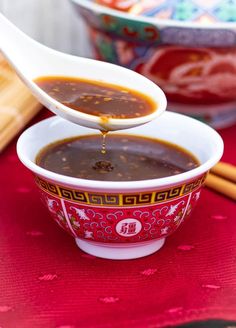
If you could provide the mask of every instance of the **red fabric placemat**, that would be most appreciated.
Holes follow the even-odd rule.
[[[236,320],[236,222],[235,217],[236,207],[234,202],[207,189],[203,190],[199,203],[192,216],[180,229],[167,239],[166,243],[160,251],[148,257],[136,260],[122,261],[102,260],[86,254],[78,249],[73,239],[58,227],[39,200],[39,195],[31,174],[18,160],[14,141],[0,156],[0,195],[1,199],[0,210],[0,328],[77,328],[140,327],[157,328],[197,320],[213,318],[229,320]],[[225,152],[222,160],[235,164],[236,126],[220,131],[225,143]],[[49,114],[42,113],[37,119],[42,119]]]

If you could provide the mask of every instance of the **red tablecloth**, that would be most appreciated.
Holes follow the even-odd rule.
[[[142,259],[125,261],[102,260],[86,254],[78,249],[73,239],[54,223],[46,209],[39,200],[39,195],[31,174],[18,160],[14,141],[0,156],[0,322],[0,328],[103,328],[140,327],[157,328],[197,320],[213,318],[229,320],[236,320],[236,219],[235,215],[236,207],[234,202],[205,188],[197,207],[192,216],[178,231],[168,238],[165,245],[159,252]],[[225,143],[225,152],[222,160],[235,164],[236,126],[220,131]],[[40,115],[37,119],[45,118],[45,113]]]

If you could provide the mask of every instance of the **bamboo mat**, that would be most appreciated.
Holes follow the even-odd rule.
[[[34,97],[27,88],[21,81],[0,53],[0,153],[9,143],[26,125],[39,111],[43,107]]]

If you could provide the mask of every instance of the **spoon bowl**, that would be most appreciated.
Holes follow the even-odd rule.
[[[0,50],[16,71],[19,76],[39,101],[51,111],[67,120],[80,125],[95,129],[104,130],[117,130],[131,128],[148,122],[154,119],[160,115],[165,111],[167,104],[165,95],[159,87],[148,79],[141,75],[128,69],[113,64],[70,55],[62,53],[47,47],[37,42],[26,35],[16,27],[0,13]],[[101,117],[88,114],[74,110],[64,105],[53,98],[41,89],[33,80],[43,76],[60,76],[73,77],[108,83],[124,87],[131,88],[136,91],[143,93],[151,97],[156,104],[155,109],[151,114],[135,118],[118,119],[114,118],[110,118],[104,127]]]

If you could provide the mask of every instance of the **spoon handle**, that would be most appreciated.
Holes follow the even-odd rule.
[[[39,60],[42,53],[44,47],[34,40],[29,37],[8,20],[4,15],[0,13],[0,51],[17,72],[19,75],[23,75],[28,76],[32,75],[32,67],[31,60]]]

